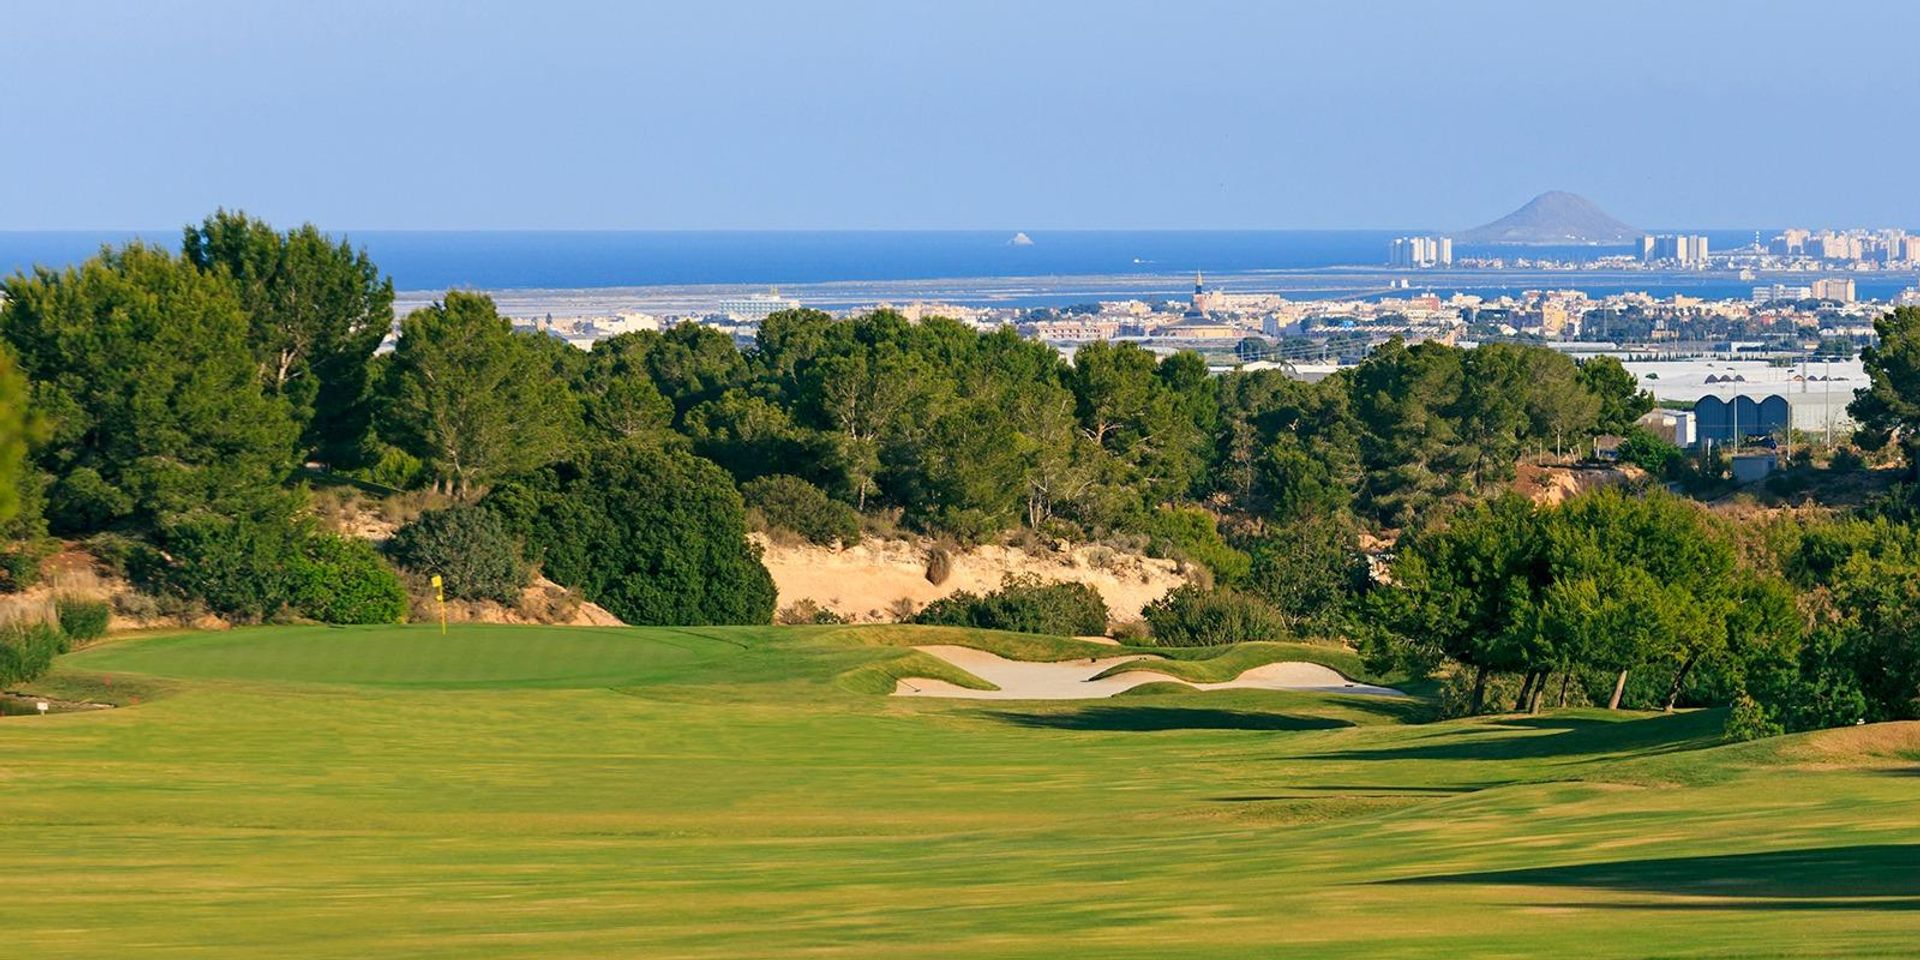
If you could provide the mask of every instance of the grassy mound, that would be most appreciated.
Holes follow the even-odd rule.
[[[840,675],[837,682],[845,689],[862,694],[889,695],[894,693],[898,682],[928,679],[945,681],[964,688],[979,690],[998,690],[998,686],[942,659],[919,651],[909,651],[903,655],[861,666]]]
[[[1141,670],[1163,673],[1189,682],[1212,683],[1231,681],[1250,669],[1276,662],[1306,662],[1326,666],[1351,679],[1378,682],[1367,677],[1358,655],[1344,647],[1326,644],[1268,642],[1251,642],[1224,646],[1193,648],[1143,648],[1138,651],[1154,654],[1156,659],[1131,661],[1112,666],[1098,675],[1103,677]]]

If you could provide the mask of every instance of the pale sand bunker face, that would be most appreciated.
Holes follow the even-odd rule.
[[[1280,662],[1254,667],[1228,682],[1194,683],[1152,670],[1131,671],[1099,679],[1094,677],[1117,664],[1154,658],[1142,654],[1057,662],[1034,662],[1010,660],[982,650],[954,645],[923,645],[914,649],[941,658],[1001,688],[997,690],[972,690],[941,680],[910,678],[897,680],[894,695],[995,700],[1048,700],[1104,698],[1147,683],[1174,682],[1202,690],[1235,689],[1267,689],[1379,696],[1407,696],[1399,689],[1354,683],[1331,668],[1306,662]]]

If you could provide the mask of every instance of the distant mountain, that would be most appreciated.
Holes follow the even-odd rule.
[[[1639,235],[1639,231],[1607,214],[1590,201],[1578,195],[1561,191],[1550,191],[1534,198],[1514,212],[1493,222],[1453,235],[1457,242],[1499,244],[1623,243]]]

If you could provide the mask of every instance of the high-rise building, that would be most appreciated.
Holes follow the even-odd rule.
[[[1703,235],[1648,235],[1641,238],[1641,257],[1644,262],[1669,262],[1693,266],[1704,266],[1708,258],[1708,238]]]
[[[1751,302],[1755,304],[1761,304],[1773,301],[1797,301],[1811,299],[1815,296],[1811,287],[1805,286],[1792,286],[1776,283],[1768,286],[1757,286],[1752,289]]]
[[[1844,303],[1852,302],[1855,298],[1855,281],[1851,278],[1824,278],[1813,281],[1810,288],[1813,299],[1838,301]]]
[[[1849,261],[1861,259],[1863,251],[1860,238],[1831,232],[1825,232],[1809,239],[1806,245],[1807,255],[1823,259]]]
[[[1389,264],[1398,267],[1417,267],[1450,266],[1453,258],[1451,238],[1442,237],[1416,237],[1397,237],[1389,244]]]

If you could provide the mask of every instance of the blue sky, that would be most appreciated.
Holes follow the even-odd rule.
[[[1634,2],[1018,2],[427,2],[115,2],[11,0],[5,10],[0,76],[8,122],[0,130],[0,229],[171,228],[221,205],[337,229],[1226,228],[1463,227],[1494,218],[1547,188],[1577,191],[1635,225],[1920,225],[1920,124],[1912,123],[1920,3]]]

